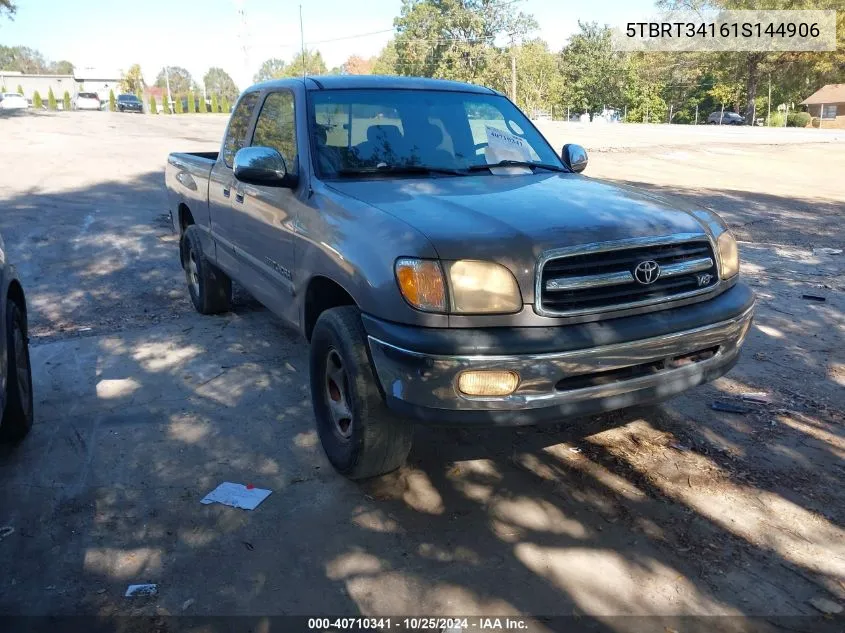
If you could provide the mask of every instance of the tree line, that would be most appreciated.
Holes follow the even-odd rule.
[[[552,50],[546,42],[533,36],[538,26],[534,16],[515,10],[511,0],[403,0],[399,15],[394,19],[395,35],[377,56],[367,59],[352,55],[342,66],[328,70],[319,50],[295,54],[291,60],[269,59],[261,66],[254,80],[324,73],[379,74],[444,78],[486,85],[511,96],[529,115],[537,111],[554,112],[556,117],[599,112],[613,107],[629,121],[688,123],[722,108],[760,119],[781,104],[797,104],[826,83],[845,83],[845,11],[838,12],[836,52],[623,53],[611,50],[611,28],[592,22],[579,22],[579,29],[559,51]],[[657,0],[657,9],[758,9],[759,0]],[[767,0],[766,9],[841,9],[842,0]]]

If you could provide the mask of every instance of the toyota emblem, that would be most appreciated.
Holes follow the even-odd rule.
[[[639,263],[635,268],[633,272],[634,277],[641,285],[649,285],[655,282],[660,276],[660,267],[658,263],[652,260],[648,260]]]

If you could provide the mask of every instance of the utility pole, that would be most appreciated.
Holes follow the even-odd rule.
[[[768,97],[768,103],[767,107],[768,107],[766,122],[766,126],[769,126],[770,121],[771,109],[771,73],[769,73]]]
[[[669,117],[668,123],[670,124],[672,123],[673,113],[673,104],[670,104],[670,108]]]
[[[166,65],[164,68],[166,84],[167,100],[167,111],[172,113],[172,100],[169,81],[169,75],[168,68]]]
[[[696,104],[695,109],[695,125],[698,125],[698,104]]]
[[[306,51],[304,41],[304,33],[302,13],[302,6],[300,3],[299,8],[301,39],[302,60],[303,66],[303,78],[307,75],[306,61]]]
[[[511,35],[511,96],[511,100],[516,104],[517,96],[517,79],[516,68],[515,45],[514,35]]]

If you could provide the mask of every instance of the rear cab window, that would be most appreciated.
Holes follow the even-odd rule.
[[[232,168],[235,154],[247,144],[247,136],[252,115],[258,101],[259,93],[254,92],[243,95],[231,116],[223,146],[223,160],[227,167]]]

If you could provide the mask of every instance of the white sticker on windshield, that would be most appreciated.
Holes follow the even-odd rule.
[[[531,161],[530,149],[526,141],[520,137],[490,126],[485,126],[488,143],[485,153],[485,157],[488,164],[496,164],[506,160],[521,161]],[[531,173],[530,167],[499,167],[493,173],[515,175]]]

